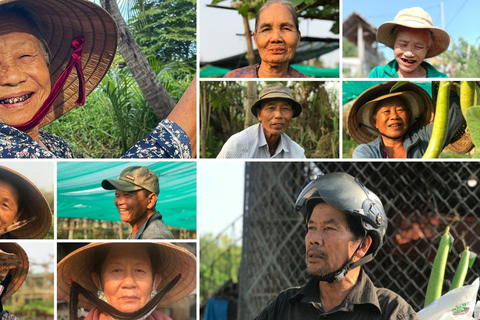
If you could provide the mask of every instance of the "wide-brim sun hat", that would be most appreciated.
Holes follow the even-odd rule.
[[[90,1],[84,0],[0,0],[0,6],[9,3],[21,3],[32,9],[41,22],[50,54],[50,75],[52,86],[56,81],[68,63],[72,54],[71,41],[78,36],[83,36],[85,40],[82,51],[82,66],[85,82],[86,95],[92,92],[106,74],[114,58],[117,45],[117,29],[113,18],[101,7]],[[62,91],[47,115],[40,124],[40,128],[63,115],[75,107],[79,92],[79,83],[76,71],[72,71],[65,84]]]
[[[20,203],[22,211],[19,220],[35,219],[16,229],[8,232],[19,239],[43,239],[50,231],[52,224],[52,212],[48,203],[42,192],[29,180],[18,172],[3,166],[0,166],[0,179],[8,182],[16,189],[20,198]]]
[[[10,268],[12,269],[8,273],[12,275],[12,279],[6,291],[2,297],[2,303],[11,296],[18,290],[25,280],[28,274],[29,266],[29,262],[28,257],[23,249],[19,244],[15,243],[0,243],[0,268]],[[12,268],[13,264],[17,265],[19,261],[19,266]]]
[[[157,249],[159,256],[159,264],[153,272],[161,275],[162,279],[159,288],[163,288],[173,279],[180,273],[181,277],[177,284],[169,291],[166,294],[158,304],[157,307],[166,307],[188,295],[196,288],[196,257],[186,249],[170,243],[163,242],[161,243],[152,243]],[[94,249],[99,246],[108,245],[123,245],[126,243],[97,243],[91,243],[72,252],[58,263],[57,270],[58,296],[66,301],[70,301],[70,284],[73,280],[82,286],[82,287],[96,295],[98,289],[92,279],[92,275],[94,263]],[[79,295],[78,306],[90,310],[95,306],[82,295]],[[147,243],[133,243],[139,246],[145,245]]]
[[[440,28],[434,26],[431,18],[429,14],[419,7],[414,7],[412,8],[404,9],[399,12],[398,13],[393,21],[389,21],[382,24],[377,31],[377,41],[384,44],[388,47],[394,49],[395,36],[396,36],[395,28],[401,26],[416,29],[427,29],[433,37],[433,41],[431,46],[427,52],[425,59],[439,55],[448,49],[450,42],[450,37],[447,32]]]
[[[411,83],[407,83],[401,86],[392,92],[389,91],[397,82],[388,82],[380,84],[374,86],[362,93],[354,102],[350,109],[347,120],[347,130],[351,137],[359,144],[369,143],[378,137],[379,133],[373,127],[371,120],[375,108],[379,102],[392,97],[397,97],[401,99],[405,102],[405,106],[410,109],[409,130],[421,127],[426,125],[433,121],[433,111],[434,109],[433,102],[428,93],[420,87]]]
[[[251,111],[254,116],[258,117],[257,112],[258,114],[258,108],[260,108],[263,101],[275,99],[286,99],[290,101],[292,108],[294,112],[293,114],[293,118],[298,117],[302,111],[302,107],[300,103],[294,99],[292,90],[285,86],[281,83],[276,83],[274,84],[269,84],[263,88],[259,95],[259,99],[251,106]]]

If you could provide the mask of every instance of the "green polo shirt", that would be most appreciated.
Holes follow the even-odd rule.
[[[310,280],[302,287],[290,288],[280,293],[273,302],[268,305],[255,320],[291,320],[296,319],[308,320],[319,319],[342,320],[418,320],[418,316],[411,306],[402,298],[398,295],[390,290],[382,288],[376,288],[366,273],[362,269],[357,282],[341,304],[327,312],[323,308],[320,300],[319,281]]]
[[[386,65],[375,67],[370,73],[368,77],[371,78],[399,78],[397,71],[398,64],[395,59],[391,61]],[[427,72],[426,78],[448,78],[447,75],[437,71],[432,65],[425,61],[420,64]]]

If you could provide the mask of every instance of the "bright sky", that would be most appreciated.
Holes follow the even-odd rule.
[[[429,13],[435,26],[442,27],[441,6],[442,1],[436,0],[410,0],[396,1],[374,0],[343,0],[343,20],[349,16],[354,10],[358,12],[366,18],[378,28],[383,23],[387,21],[393,21],[397,13],[403,9],[419,6]],[[480,38],[480,19],[477,18],[480,11],[480,0],[464,0],[450,1],[443,0],[444,11],[445,31],[456,41],[460,36],[470,43],[478,45],[478,41]],[[379,48],[386,48],[384,51],[388,59],[393,59],[393,51],[382,44]]]
[[[54,272],[54,268],[56,267],[55,252],[55,242],[46,240],[48,241],[18,241],[18,242],[26,252],[29,259],[30,267],[29,272],[40,273],[44,273],[44,268],[41,264],[45,263],[49,263],[49,272]]]
[[[199,0],[200,21],[197,25],[199,29],[199,60],[207,62],[213,61],[246,52],[247,48],[244,33],[244,29],[242,16],[235,10],[220,9],[207,7],[212,1],[210,0]],[[334,22],[308,19],[303,20],[301,19],[299,25],[302,36],[339,38],[329,31]],[[321,57],[327,67],[334,67],[339,60],[339,50],[334,51]],[[224,1],[217,4],[220,6],[229,6],[231,1]],[[254,19],[249,20],[250,29],[253,31],[254,27]]]
[[[1,161],[0,165],[7,167],[16,171],[26,177],[36,185],[40,189],[47,192],[48,191],[53,192],[54,184],[54,161],[37,161],[32,159],[25,161]]]
[[[244,180],[245,162],[241,160],[229,160],[203,159],[197,162],[197,174],[198,224],[198,232],[200,236],[207,233],[211,233],[216,235],[234,221],[235,219],[243,214]],[[240,229],[238,229],[241,223],[236,222],[236,236],[240,235]]]

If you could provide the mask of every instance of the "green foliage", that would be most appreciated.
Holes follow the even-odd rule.
[[[133,29],[133,34],[135,39],[148,59],[155,58],[163,62],[177,61],[181,61],[195,67],[196,55],[196,0],[156,0],[154,1],[138,1],[134,7],[139,12],[130,19],[130,24]]]
[[[334,21],[334,23],[330,30],[332,33],[339,34],[339,0],[290,0],[296,8],[298,16],[306,19],[311,18]],[[230,5],[232,8],[236,8],[241,15],[250,19],[255,18],[256,14],[263,4],[269,0],[232,0]],[[210,5],[213,6],[225,0],[213,0]]]
[[[206,234],[199,239],[201,244],[200,275],[201,282],[200,287],[201,294],[200,296],[201,302],[207,299],[228,280],[232,280],[234,283],[238,283],[238,273],[240,265],[242,247],[231,242],[233,241],[226,236],[224,236],[214,239],[212,234]]]
[[[473,142],[475,146],[480,146],[480,106],[471,106],[466,112],[466,118],[471,137]],[[474,157],[476,158],[480,158],[480,153],[476,153]]]
[[[343,39],[342,41],[343,45],[343,57],[357,57],[358,55],[358,50],[356,46],[354,44],[347,40]]]
[[[480,46],[476,46],[469,43],[461,37],[456,42],[453,38],[450,48],[452,48],[441,55],[445,61],[444,64],[450,68],[449,73],[449,77],[468,78],[477,78],[480,73]]]

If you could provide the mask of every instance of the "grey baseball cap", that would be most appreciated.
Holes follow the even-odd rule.
[[[103,180],[101,184],[104,189],[109,190],[114,190],[116,189],[124,191],[135,191],[145,189],[158,195],[159,193],[159,185],[158,178],[155,172],[148,168],[143,166],[132,166],[127,168],[122,171],[117,179],[107,179]]]
[[[299,116],[302,111],[302,107],[300,103],[293,98],[293,94],[292,90],[285,86],[279,82],[280,83],[270,84],[265,86],[262,90],[259,95],[259,99],[251,106],[251,112],[257,117],[258,110],[261,106],[261,103],[266,100],[275,99],[285,99],[290,100],[293,111],[294,111],[293,118]]]

